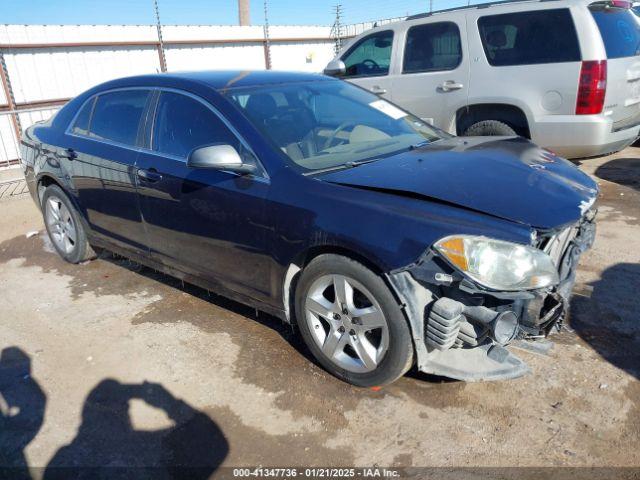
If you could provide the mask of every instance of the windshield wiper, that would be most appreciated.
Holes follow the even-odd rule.
[[[409,150],[415,150],[423,147],[428,145],[432,143],[430,140],[425,140],[425,141],[412,145],[409,148]]]
[[[323,169],[316,170],[309,172],[305,172],[303,175],[307,176],[341,170],[349,169],[359,167],[359,166],[374,162],[385,157],[377,157],[366,160],[360,161],[350,161],[343,164]]]

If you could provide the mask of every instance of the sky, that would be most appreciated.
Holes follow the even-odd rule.
[[[146,24],[155,23],[153,0],[0,0],[0,24]],[[344,23],[353,23],[386,18],[403,16],[428,11],[431,0],[268,0],[269,16],[269,23],[273,25],[289,25],[302,24],[329,25],[333,23],[335,6],[339,1],[342,5]],[[237,24],[237,0],[158,0],[162,24]],[[260,25],[264,22],[263,0],[251,0],[251,22]],[[432,0],[435,10],[459,5],[462,0]]]

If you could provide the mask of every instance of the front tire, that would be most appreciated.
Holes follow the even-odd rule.
[[[377,275],[358,262],[338,255],[327,254],[316,257],[303,271],[296,289],[296,317],[301,334],[306,344],[316,359],[324,368],[337,377],[356,386],[367,387],[390,384],[405,374],[413,364],[413,346],[409,327],[400,306],[381,277]]]
[[[42,198],[42,211],[46,228],[49,236],[55,249],[62,258],[71,263],[76,264],[96,257],[95,253],[88,242],[84,228],[79,214],[68,197],[58,185],[51,185],[46,188]]]

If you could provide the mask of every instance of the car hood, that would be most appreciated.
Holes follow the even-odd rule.
[[[597,184],[570,162],[540,148],[524,138],[482,137],[454,138],[442,140],[418,149],[399,154],[353,168],[325,173],[318,176],[322,180],[341,185],[451,204],[540,229],[552,229],[577,221],[594,202],[598,193]]]

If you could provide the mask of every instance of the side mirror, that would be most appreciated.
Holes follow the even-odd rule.
[[[328,63],[328,64],[324,70],[324,74],[326,75],[338,77],[346,74],[346,67],[343,61],[339,59],[335,59]]]
[[[191,168],[204,168],[229,171],[244,174],[252,173],[256,171],[256,166],[244,162],[235,148],[227,144],[219,144],[215,145],[211,145],[198,148],[192,151],[187,160],[187,166]]]

